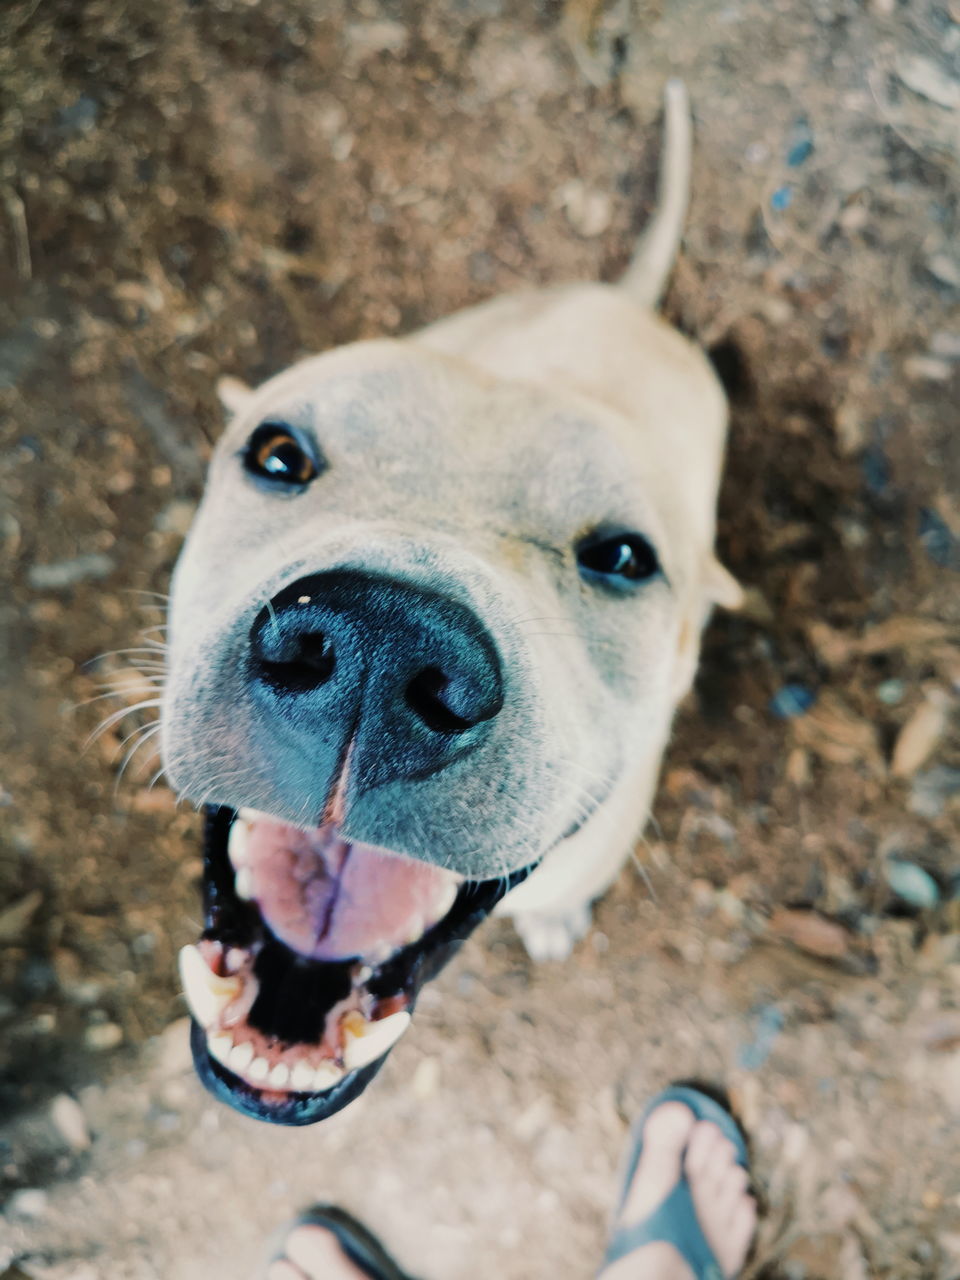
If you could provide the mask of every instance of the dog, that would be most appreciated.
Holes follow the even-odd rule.
[[[174,574],[161,741],[166,773],[178,793],[206,809],[204,936],[181,952],[182,981],[193,1018],[192,1045],[199,1076],[215,1094],[249,1115],[281,1124],[309,1124],[331,1114],[362,1092],[410,1021],[418,991],[494,907],[510,914],[534,957],[564,956],[588,924],[590,904],[613,880],[644,824],[675,707],[693,682],[703,625],[715,604],[736,606],[740,591],[714,554],[715,511],[727,423],[725,396],[706,356],[654,313],[682,235],[691,165],[691,121],[684,87],[670,82],[658,205],[621,282],[577,284],[502,296],[396,340],[366,340],[304,360],[253,391],[227,381],[221,395],[233,416],[212,460],[206,491]]]

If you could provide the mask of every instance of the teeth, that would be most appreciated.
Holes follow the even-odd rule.
[[[410,1014],[405,1011],[400,1011],[376,1022],[370,1023],[348,1014],[341,1024],[343,1039],[343,1062],[348,1071],[356,1070],[369,1064],[380,1057],[398,1041],[411,1021]]]
[[[315,1073],[313,1068],[305,1061],[300,1061],[294,1067],[290,1077],[290,1086],[294,1091],[303,1092],[314,1091]]]
[[[290,1077],[290,1069],[285,1063],[278,1063],[270,1072],[268,1078],[268,1083],[277,1088],[284,1088],[287,1084]]]
[[[252,1061],[254,1056],[252,1045],[247,1041],[234,1047],[230,1054],[226,1065],[238,1073],[245,1071]]]
[[[227,1066],[229,1056],[234,1047],[232,1037],[228,1035],[210,1035],[207,1040],[207,1047],[211,1056],[223,1064]]]
[[[238,811],[238,818],[248,824],[268,816],[261,811],[251,808],[240,808]]]
[[[460,883],[451,879],[447,883],[443,892],[435,905],[432,923],[439,923],[449,912],[453,906],[460,889]]]
[[[247,866],[242,866],[235,872],[234,883],[235,891],[238,897],[243,900],[250,900],[254,895],[254,888],[253,875],[251,869]]]
[[[208,1029],[214,1025],[224,1010],[243,990],[243,980],[238,977],[220,977],[212,972],[195,945],[187,945],[182,948],[179,957],[180,975],[187,1003],[193,1015],[202,1026]]]
[[[405,939],[405,942],[410,943],[418,940],[424,933],[426,929],[426,922],[422,916],[414,916],[411,919]]]
[[[270,1067],[266,1058],[260,1057],[256,1057],[250,1064],[246,1071],[247,1077],[254,1080],[261,1081],[266,1079],[270,1071]]]
[[[313,1090],[321,1092],[331,1088],[341,1080],[344,1074],[343,1070],[331,1062],[320,1062],[313,1073]]]
[[[249,828],[247,822],[238,817],[231,826],[228,839],[228,854],[232,865],[236,869],[246,864],[248,860],[248,850]]]

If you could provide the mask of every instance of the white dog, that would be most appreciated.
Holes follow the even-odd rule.
[[[209,1087],[247,1113],[282,1123],[309,1123],[335,1111],[364,1087],[409,1021],[417,991],[501,898],[534,955],[562,955],[585,927],[590,903],[613,879],[644,823],[675,706],[692,684],[703,623],[715,603],[736,604],[739,590],[714,557],[715,507],[726,429],[726,400],[703,354],[653,313],[681,236],[690,167],[690,122],[684,89],[674,82],[667,91],[665,156],[659,207],[622,282],[531,291],[496,299],[400,340],[365,341],[303,361],[254,392],[227,388],[233,419],[216,451],[205,496],[175,575],[162,740],[167,773],[181,794],[208,807],[206,932],[181,958],[198,1068]]]

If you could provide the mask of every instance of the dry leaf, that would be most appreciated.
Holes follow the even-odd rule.
[[[910,777],[930,758],[942,739],[947,726],[950,703],[949,697],[941,690],[936,689],[929,692],[925,700],[912,714],[899,733],[894,748],[890,772],[896,777]]]
[[[18,941],[27,929],[44,899],[41,890],[34,890],[23,897],[0,913],[0,945]]]
[[[849,948],[850,936],[842,926],[823,917],[812,911],[778,908],[772,915],[769,924],[771,930],[808,953],[823,958],[840,958],[846,955]]]
[[[886,772],[876,727],[858,715],[834,693],[826,690],[806,715],[790,722],[796,744],[805,747],[831,763],[845,765],[864,763],[878,776]]]

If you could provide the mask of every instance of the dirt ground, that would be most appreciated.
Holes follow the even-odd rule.
[[[0,13],[0,480],[6,709],[0,729],[0,1265],[7,1280],[216,1280],[251,1275],[275,1225],[318,1197],[337,1199],[381,1230],[410,1269],[436,1280],[590,1275],[599,1254],[625,1127],[645,1096],[680,1074],[726,1081],[751,1133],[766,1210],[753,1273],[777,1280],[960,1277],[960,576],[960,252],[960,7],[955,0],[675,0],[448,0],[224,0],[143,5],[130,0],[17,0]],[[164,591],[221,420],[213,385],[222,371],[256,382],[306,351],[410,327],[524,282],[615,275],[652,200],[661,87],[671,73],[687,80],[696,109],[695,191],[686,243],[665,310],[711,350],[734,404],[719,540],[725,561],[750,590],[747,610],[712,622],[696,694],[680,714],[647,842],[597,911],[594,929],[568,962],[533,968],[507,923],[491,922],[423,998],[415,1027],[361,1102],[319,1128],[283,1132],[241,1118],[205,1097],[188,1067],[174,956],[198,929],[199,819],[175,806],[146,744],[118,779],[126,735],[155,715],[146,705],[84,745],[116,701],[91,702],[106,676],[127,673],[130,706],[155,695],[130,648],[162,624]]]

